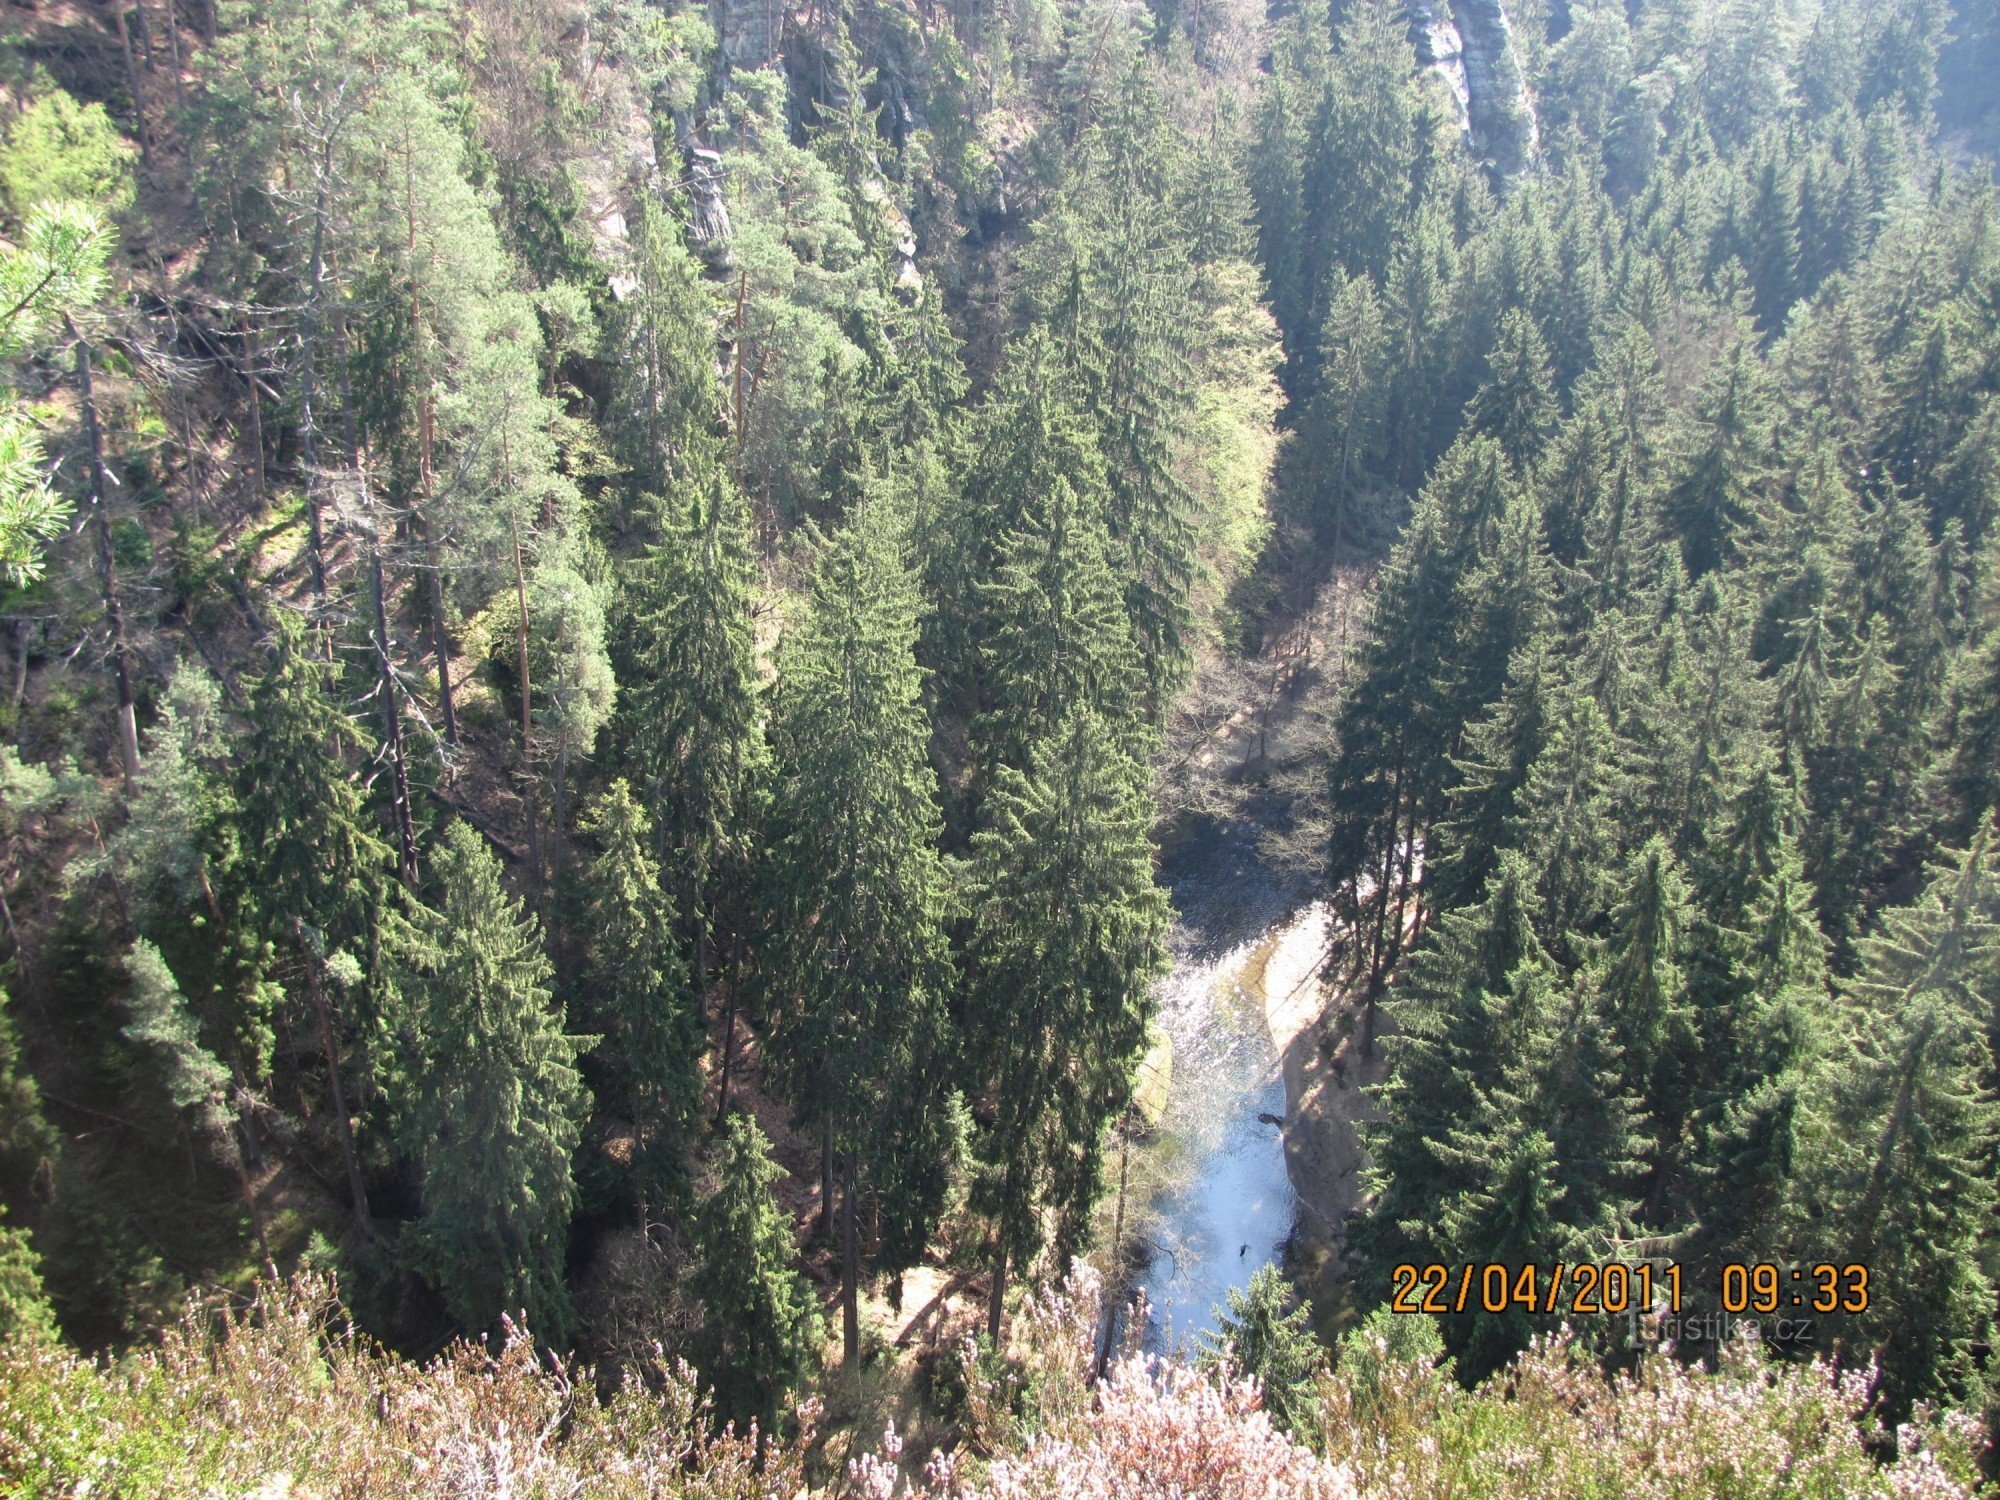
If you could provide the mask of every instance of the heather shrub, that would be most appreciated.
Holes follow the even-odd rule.
[[[1728,1345],[1712,1374],[1661,1353],[1649,1353],[1633,1372],[1608,1375],[1565,1333],[1535,1341],[1516,1362],[1468,1393],[1426,1357],[1397,1357],[1380,1328],[1362,1328],[1343,1351],[1342,1368],[1321,1382],[1323,1451],[1350,1469],[1363,1493],[1412,1497],[1472,1496],[1545,1500],[1607,1496],[1785,1500],[1789,1497],[1940,1497],[1979,1494],[1975,1456],[1983,1436],[1977,1421],[1962,1413],[1921,1413],[1897,1432],[1895,1462],[1880,1464],[1865,1444],[1872,1379],[1870,1372],[1771,1360],[1748,1338]]]
[[[875,1451],[826,1476],[809,1467],[817,1408],[799,1410],[797,1436],[770,1442],[722,1428],[687,1367],[655,1355],[648,1380],[601,1401],[586,1372],[547,1356],[516,1328],[496,1350],[460,1343],[425,1365],[390,1355],[355,1333],[326,1282],[304,1276],[235,1311],[195,1305],[156,1344],[112,1364],[89,1361],[37,1332],[0,1341],[0,1496],[129,1497],[605,1496],[737,1500],[825,1495],[837,1500],[1410,1500],[1610,1500],[1784,1500],[1784,1496],[1937,1500],[1975,1495],[1978,1424],[1964,1414],[1922,1412],[1895,1435],[1895,1460],[1883,1464],[1868,1446],[1869,1376],[1820,1364],[1782,1364],[1739,1341],[1711,1374],[1654,1353],[1630,1373],[1607,1376],[1566,1335],[1538,1341],[1512,1365],[1470,1393],[1456,1385],[1421,1325],[1364,1324],[1343,1343],[1339,1367],[1318,1382],[1316,1453],[1274,1426],[1257,1382],[1225,1365],[1204,1369],[1123,1352],[1100,1382],[1091,1381],[1102,1286],[1085,1270],[1027,1299],[1003,1355],[964,1350],[963,1412],[952,1443],[917,1470],[891,1429]]]
[[[385,1354],[353,1331],[325,1282],[303,1279],[270,1290],[249,1310],[217,1312],[194,1305],[158,1346],[108,1366],[90,1362],[47,1338],[16,1339],[0,1346],[0,1495],[184,1496],[261,1494],[324,1497],[425,1496],[688,1496],[716,1500],[800,1491],[805,1486],[796,1448],[773,1446],[759,1475],[754,1435],[714,1434],[689,1370],[663,1366],[656,1390],[630,1390],[602,1403],[582,1374],[536,1352],[530,1339],[513,1329],[498,1355],[461,1343],[425,1366]]]

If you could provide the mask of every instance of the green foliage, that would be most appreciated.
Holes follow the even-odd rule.
[[[1042,738],[1026,771],[1002,767],[987,803],[986,826],[974,835],[966,899],[972,918],[966,953],[969,1005],[980,1024],[966,1027],[975,1091],[994,1100],[978,1146],[987,1170],[975,1203],[996,1225],[995,1318],[1008,1262],[1024,1268],[1045,1239],[1044,1212],[1054,1213],[1056,1253],[1062,1258],[1078,1249],[1100,1183],[1105,1125],[1130,1102],[1135,1068],[1144,1049],[1151,985],[1165,967],[1166,896],[1153,880],[1145,772],[1110,726],[1086,705],[1077,705]]]
[[[128,1039],[156,1055],[168,1097],[177,1108],[195,1111],[205,1129],[226,1131],[228,1118],[221,1101],[229,1081],[227,1071],[203,1045],[178,984],[156,947],[140,938],[124,962],[131,984],[126,1001],[133,1018],[123,1030]]]
[[[412,1262],[439,1288],[454,1318],[467,1330],[488,1331],[505,1314],[522,1313],[543,1338],[560,1339],[570,1314],[562,1270],[572,1198],[571,1164],[586,1098],[574,1064],[586,1041],[565,1034],[549,997],[550,965],[543,951],[539,925],[502,889],[500,865],[478,834],[461,822],[450,825],[433,863],[441,897],[436,908],[414,903],[390,930],[388,946],[395,970],[399,1140],[421,1172],[423,1212],[404,1237]]]
[[[75,202],[109,216],[129,209],[134,197],[133,166],[138,151],[117,132],[103,104],[81,104],[58,88],[39,97],[15,117],[0,148],[0,189],[17,220],[27,220],[38,205],[56,202]]]
[[[621,778],[585,811],[578,830],[598,847],[585,861],[578,878],[585,944],[584,992],[593,1022],[604,1029],[600,1050],[631,1102],[640,1137],[639,1179],[648,1197],[679,1187],[685,1148],[700,1095],[696,1065],[701,1041],[696,998],[676,931],[674,905],[661,887],[648,817]]]
[[[1257,1271],[1246,1288],[1230,1291],[1227,1310],[1218,1320],[1218,1331],[1211,1337],[1212,1354],[1258,1382],[1265,1410],[1278,1430],[1310,1442],[1318,1423],[1318,1379],[1327,1357],[1310,1329],[1310,1311],[1297,1300],[1276,1267],[1268,1264]]]
[[[781,1401],[816,1367],[824,1329],[814,1289],[795,1267],[796,1253],[791,1226],[771,1196],[771,1184],[781,1173],[769,1155],[769,1144],[751,1116],[733,1114],[724,1133],[714,1170],[718,1185],[699,1210],[697,1221],[703,1259],[693,1285],[709,1315],[710,1352],[703,1365],[705,1376],[715,1384],[728,1416],[757,1423],[765,1434],[777,1429]]]
[[[680,500],[660,503],[658,544],[627,569],[621,594],[630,624],[629,650],[636,667],[622,702],[622,740],[654,829],[662,867],[680,919],[700,942],[712,920],[722,876],[740,875],[746,850],[745,823],[752,777],[759,760],[758,692],[752,625],[756,581],[741,494],[718,469],[697,472]]]
[[[15,243],[0,248],[0,359],[31,349],[50,335],[68,313],[81,311],[105,293],[110,236],[101,216],[90,206],[66,201],[33,204]],[[50,488],[43,472],[43,443],[35,417],[6,392],[0,390],[0,578],[16,586],[38,579],[44,569],[39,546],[61,532],[71,507]]]
[[[54,1315],[43,1289],[40,1273],[40,1259],[23,1230],[5,1222],[5,1209],[0,1207],[0,1345],[15,1340],[53,1340],[56,1334]]]
[[[773,766],[764,867],[771,926],[762,950],[775,1060],[794,1106],[845,1156],[843,1268],[849,1362],[859,1355],[853,1300],[860,1270],[853,1224],[860,1181],[922,1189],[923,1197],[887,1204],[892,1222],[934,1224],[948,1183],[925,1165],[950,1145],[937,1122],[950,1105],[940,1064],[948,1057],[945,1007],[952,980],[944,927],[949,889],[938,847],[941,825],[916,659],[916,598],[894,534],[872,503],[830,543],[818,566],[806,611],[781,647],[771,730]],[[924,1236],[901,1235],[905,1255],[919,1251]]]

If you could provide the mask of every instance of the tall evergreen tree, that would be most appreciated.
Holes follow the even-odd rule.
[[[1679,436],[1674,478],[1664,504],[1680,538],[1686,569],[1696,579],[1739,556],[1741,535],[1756,514],[1758,493],[1769,472],[1772,439],[1768,381],[1748,334],[1736,333],[1705,377],[1694,410]]]
[[[991,755],[1017,767],[1026,767],[1035,743],[1075,705],[1087,705],[1116,725],[1137,724],[1142,682],[1125,614],[1106,555],[1106,539],[1101,521],[1084,508],[1067,478],[1057,474],[1045,495],[1031,502],[1021,527],[1003,541],[994,581],[982,587],[982,609],[991,626],[982,661],[982,681],[993,707],[975,724]]]
[[[661,502],[658,544],[628,571],[624,588],[631,621],[630,652],[636,671],[623,697],[624,738],[653,834],[664,886],[692,949],[698,1016],[705,1020],[711,934],[723,887],[743,867],[748,785],[759,762],[758,691],[753,638],[754,568],[741,495],[719,468],[708,467],[689,481],[683,502]]]
[[[834,1158],[840,1162],[843,1334],[847,1364],[859,1361],[862,1192],[879,1190],[878,1168],[935,1136],[923,1129],[925,1109],[891,1109],[898,1100],[944,1108],[937,1068],[942,1052],[950,969],[943,928],[948,891],[937,847],[941,826],[916,660],[916,601],[897,538],[878,509],[867,505],[821,557],[805,614],[783,643],[772,725],[774,767],[767,848],[771,923],[762,961],[774,1023],[772,1042],[794,1106],[824,1137],[828,1207]],[[937,1205],[895,1205],[896,1213],[924,1219]]]
[[[413,901],[390,931],[388,946],[397,979],[393,1024],[398,1043],[398,1138],[421,1174],[422,1213],[404,1235],[412,1263],[437,1287],[454,1319],[467,1330],[489,1330],[503,1314],[522,1312],[544,1339],[560,1340],[571,1316],[563,1271],[573,1191],[571,1168],[586,1098],[575,1064],[584,1040],[566,1035],[553,1002],[541,928],[502,887],[499,862],[469,825],[457,821],[448,828],[433,863],[441,898],[436,909]]]
[[[1165,966],[1166,897],[1153,880],[1145,770],[1106,722],[1086,705],[1077,705],[1042,740],[1026,773],[1005,767],[989,800],[986,827],[974,836],[968,886],[971,928],[967,943],[967,1036],[978,1094],[991,1100],[978,1148],[987,1168],[977,1203],[994,1224],[988,1331],[998,1341],[1009,1272],[1026,1267],[1044,1240],[1044,1213],[1053,1211],[1059,1254],[1078,1250],[1100,1181],[1104,1129],[1130,1099],[1134,1072],[1144,1045],[1151,986]]]
[[[333,1015],[336,964],[363,973],[375,960],[391,859],[389,849],[371,829],[357,775],[346,760],[363,746],[360,733],[328,696],[327,667],[295,617],[281,612],[275,619],[276,660],[251,693],[249,742],[239,763],[236,796],[246,871],[255,871],[257,910],[264,937],[290,959],[290,972],[310,1003],[319,1032],[336,1132],[342,1147],[354,1213],[365,1233],[371,1225],[344,1079],[349,1039]],[[360,1062],[369,1071],[382,1060],[363,1047]],[[348,1015],[346,1032],[362,1031]]]
[[[1466,410],[1468,429],[1494,437],[1518,467],[1526,470],[1535,464],[1560,412],[1556,399],[1546,343],[1530,312],[1512,307],[1502,314],[1488,361],[1488,375]]]
[[[579,878],[585,951],[582,985],[592,1022],[604,1029],[599,1051],[631,1105],[639,1146],[636,1168],[642,1220],[649,1205],[681,1187],[682,1161],[699,1100],[698,1058],[701,1040],[693,981],[681,948],[672,902],[661,887],[649,819],[620,778],[587,811],[580,831],[598,846],[584,864]]]
[[[803,1381],[817,1363],[823,1324],[813,1287],[794,1265],[797,1257],[790,1223],[772,1196],[771,1185],[783,1174],[770,1155],[768,1143],[751,1116],[736,1114],[728,1120],[715,1170],[717,1186],[697,1215],[697,1239],[703,1259],[692,1283],[710,1318],[705,1374],[714,1384],[725,1416],[756,1422],[761,1433],[771,1433],[777,1425],[784,1396]]]

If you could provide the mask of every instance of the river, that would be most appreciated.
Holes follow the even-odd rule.
[[[1172,1044],[1173,1064],[1159,1146],[1174,1162],[1142,1218],[1146,1266],[1138,1281],[1148,1310],[1142,1345],[1155,1352],[1194,1350],[1216,1326],[1216,1313],[1263,1265],[1282,1259],[1300,1206],[1289,1176],[1282,1122],[1287,1106],[1281,1051],[1293,1032],[1317,1016],[1315,977],[1326,930],[1323,907],[1291,904],[1275,883],[1260,884],[1261,866],[1252,860],[1236,870],[1239,881],[1219,910],[1212,888],[1176,883],[1176,903],[1184,917],[1173,933],[1174,966],[1159,992],[1158,1023]]]

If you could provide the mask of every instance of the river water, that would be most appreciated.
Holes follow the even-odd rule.
[[[1175,964],[1159,994],[1158,1022],[1173,1045],[1173,1067],[1161,1133],[1176,1155],[1175,1167],[1145,1216],[1146,1267],[1139,1281],[1148,1312],[1142,1342],[1152,1352],[1196,1350],[1232,1291],[1245,1286],[1260,1267],[1282,1257],[1299,1205],[1288,1175],[1282,1126],[1287,1098],[1267,998],[1277,999],[1279,1016],[1308,1000],[1324,931],[1324,910],[1303,906],[1219,952],[1202,953],[1196,936],[1184,926],[1175,932]]]

